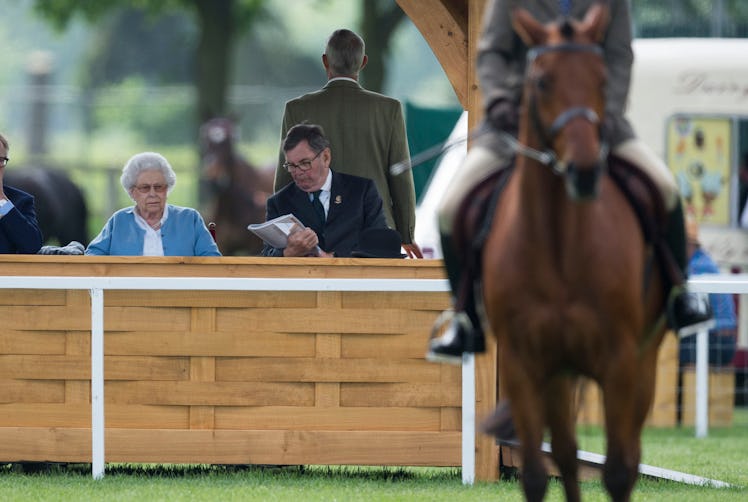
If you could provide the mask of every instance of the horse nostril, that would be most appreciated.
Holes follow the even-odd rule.
[[[566,187],[569,197],[578,201],[583,201],[596,198],[598,194],[602,169],[599,163],[581,169],[577,164],[571,163],[567,166],[566,179]]]

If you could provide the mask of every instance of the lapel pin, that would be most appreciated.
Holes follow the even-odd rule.
[[[341,195],[336,195],[334,202],[336,204],[340,204],[342,203],[342,199]]]

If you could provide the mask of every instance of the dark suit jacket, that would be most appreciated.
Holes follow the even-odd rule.
[[[42,246],[42,235],[37,220],[34,205],[34,199],[32,195],[4,184],[3,190],[7,198],[15,207],[4,216],[0,218],[0,254],[36,254]]]
[[[321,125],[330,143],[332,158],[330,167],[333,171],[373,179],[383,202],[383,206],[388,225],[396,229],[401,235],[404,243],[411,244],[414,236],[416,199],[412,171],[407,171],[399,175],[394,175],[389,172],[390,165],[410,159],[404,118],[401,103],[396,99],[364,89],[356,82],[348,80],[331,80],[321,89],[286,102],[282,123],[281,138],[285,137],[289,128],[303,121]],[[278,191],[291,181],[289,173],[282,167],[285,157],[281,148],[275,179],[274,190]]]
[[[365,229],[375,227],[382,228],[387,226],[382,206],[382,201],[372,180],[356,176],[344,174],[333,171],[331,189],[330,204],[324,228],[321,228],[308,194],[291,182],[267,200],[266,221],[290,213],[294,214],[305,226],[313,229],[319,237],[321,250],[328,252],[334,252],[336,256],[349,257],[358,244],[360,232]],[[283,249],[275,248],[265,244],[261,255],[268,256],[283,256]]]

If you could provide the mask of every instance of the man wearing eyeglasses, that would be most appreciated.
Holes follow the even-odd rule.
[[[0,134],[0,254],[36,254],[42,246],[43,238],[37,221],[33,196],[23,191],[4,184],[4,174],[8,162],[9,144],[5,137]]]
[[[281,146],[285,156],[283,167],[294,180],[267,200],[266,221],[287,214],[292,214],[301,221],[305,228],[297,228],[289,235],[286,247],[281,249],[265,244],[261,255],[273,256],[298,257],[302,256],[349,257],[358,244],[361,231],[371,228],[387,228],[382,200],[373,181],[366,178],[340,173],[330,169],[333,153],[321,126],[303,123],[290,128]]]
[[[390,166],[410,159],[405,125],[401,104],[397,99],[364,89],[358,81],[360,71],[367,63],[364,40],[351,30],[338,29],[329,37],[322,60],[328,80],[323,88],[288,101],[284,110],[281,133],[282,139],[293,125],[306,121],[320,125],[325,131],[335,154],[331,166],[334,171],[373,179],[383,202],[383,208],[388,225],[400,232],[405,250],[411,258],[422,258],[422,252],[414,240],[416,198],[412,172],[408,171],[397,175],[390,173]],[[273,191],[278,191],[292,180],[284,166],[284,151],[280,150]]]

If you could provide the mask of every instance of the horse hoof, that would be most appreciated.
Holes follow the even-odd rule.
[[[510,404],[508,400],[503,400],[498,405],[494,411],[481,423],[480,430],[484,433],[493,436],[502,441],[509,442],[517,442],[518,440],[512,417]]]

